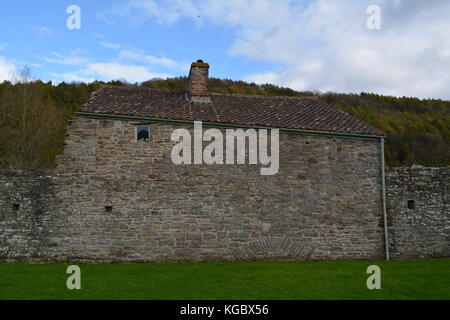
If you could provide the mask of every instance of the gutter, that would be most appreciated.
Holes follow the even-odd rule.
[[[382,204],[384,228],[384,237],[385,253],[385,257],[388,262],[390,260],[389,247],[388,231],[387,220],[386,197],[386,193],[385,174],[385,155],[384,148],[385,138],[383,137],[384,138],[380,138],[381,150],[381,174],[382,196]]]
[[[222,123],[202,122],[204,127],[235,128],[242,128],[265,129],[269,130],[274,129],[279,129],[280,133],[297,134],[303,135],[322,136],[345,138],[368,140],[375,140],[384,139],[386,136],[361,134],[337,133],[325,131],[305,130],[299,129],[277,128],[262,126],[257,126],[230,124]],[[176,125],[193,125],[194,121],[164,119],[129,116],[102,114],[98,114],[81,112],[77,112],[76,115],[94,119],[104,119],[128,121],[141,121],[151,123],[178,124]]]

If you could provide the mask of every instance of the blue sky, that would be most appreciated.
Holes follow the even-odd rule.
[[[112,14],[110,19],[117,18],[117,24],[104,21],[101,16],[114,6],[112,0],[78,1],[54,1],[45,0],[37,2],[19,0],[3,3],[0,18],[1,39],[0,44],[5,47],[0,53],[18,65],[26,64],[31,66],[36,77],[45,80],[71,80],[58,76],[78,70],[83,61],[95,63],[114,63],[133,66],[143,66],[148,69],[149,74],[176,76],[188,75],[190,63],[199,59],[203,59],[211,64],[211,75],[222,78],[242,79],[248,74],[265,71],[269,65],[262,62],[252,61],[243,57],[231,57],[226,53],[234,38],[234,30],[212,25],[199,26],[200,16],[193,19],[183,18],[171,25],[161,24],[155,19],[149,19],[144,22],[131,22],[121,25],[123,19]],[[81,30],[69,30],[66,26],[66,20],[70,15],[66,13],[67,6],[77,4],[81,10]],[[166,58],[176,62],[177,66],[169,67],[165,64],[152,63],[146,64],[136,58],[124,58],[121,52],[131,52],[160,59]],[[108,77],[93,74],[81,76],[87,79],[96,78],[103,80],[112,80]],[[140,80],[139,76],[133,77],[124,73],[122,78],[130,81]],[[115,1],[119,5],[121,1]]]
[[[31,66],[35,77],[47,81],[82,81],[124,79],[131,82],[139,82],[155,77],[186,76],[192,61],[202,59],[211,64],[211,76],[264,83],[272,83],[300,90],[312,90],[346,92],[370,91],[386,94],[450,99],[450,40],[449,1],[441,0],[307,0],[173,0],[169,1],[147,0],[70,0],[37,0],[3,1],[0,13],[0,82],[25,65]],[[72,4],[81,8],[81,30],[70,30],[66,27],[67,9]],[[378,31],[367,28],[367,7],[374,4],[381,9],[381,27]]]

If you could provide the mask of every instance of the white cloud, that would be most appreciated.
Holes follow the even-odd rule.
[[[178,62],[166,57],[158,57],[151,55],[147,54],[144,50],[138,49],[130,45],[116,43],[104,41],[100,41],[100,44],[104,47],[109,49],[118,50],[118,55],[117,59],[120,61],[124,61],[128,60],[138,62],[145,64],[156,66],[163,69],[176,70],[181,72],[185,72],[189,71],[190,63],[184,62]]]
[[[32,63],[20,60],[14,59],[12,59],[11,62],[17,67],[21,67],[21,68],[25,67],[36,68],[40,68],[43,66],[40,64],[36,63]]]
[[[166,57],[162,57],[160,58],[149,55],[138,51],[128,50],[122,50],[119,54],[120,59],[125,59],[132,60],[144,63],[158,66],[164,68],[168,68],[168,69],[184,71],[189,70],[189,63],[180,63]]]
[[[48,56],[41,58],[47,62],[65,65],[77,66],[78,69],[70,72],[58,73],[52,73],[51,76],[54,77],[54,81],[81,82],[92,82],[96,80],[108,81],[115,80],[123,80],[131,83],[147,81],[156,78],[164,78],[173,77],[173,75],[162,72],[156,72],[151,68],[154,66],[164,70],[170,70],[184,68],[189,68],[188,64],[179,63],[168,58],[162,57],[160,58],[148,55],[144,51],[139,50],[126,45],[103,41],[99,42],[103,46],[117,51],[117,56],[107,61],[97,61],[95,62],[87,58],[87,50],[78,49],[71,51],[69,55],[63,55],[54,51]],[[129,61],[133,61],[142,63],[142,65],[130,64]],[[120,50],[118,49],[130,47],[129,50]]]
[[[48,38],[54,35],[54,31],[51,29],[47,27],[43,27],[39,26],[40,27],[34,27],[33,30],[37,33],[39,37],[44,38]]]
[[[11,81],[13,78],[17,70],[17,68],[14,63],[13,63],[2,56],[0,56],[0,82],[7,80]]]
[[[58,74],[52,74],[55,78],[70,82],[74,81],[91,82],[95,80],[111,81],[112,80],[124,80],[130,82],[130,83],[141,82],[156,78],[167,78],[173,75],[152,72],[143,66],[119,64],[120,63],[91,63],[79,70],[74,72]]]
[[[450,99],[450,38],[449,34],[450,26],[450,0],[410,0],[406,1],[376,0],[320,0],[310,1],[288,0],[220,0],[212,1],[190,0],[160,1],[152,0],[131,0],[121,3],[102,15],[104,22],[134,25],[150,20],[163,24],[172,24],[182,17],[199,21],[199,15],[203,24],[210,24],[234,30],[235,39],[228,52],[230,56],[242,57],[278,65],[276,70],[266,70],[260,74],[249,75],[247,79],[255,81],[266,81],[300,90],[314,90],[348,92],[370,91],[385,94],[443,98]],[[373,4],[380,5],[382,16],[381,30],[368,30],[366,26],[367,17],[366,8]]]
[[[59,80],[62,80],[66,82],[79,82],[90,83],[95,81],[97,79],[93,78],[85,77],[79,75],[75,72],[70,72],[66,73],[60,73],[62,74],[55,73],[51,73],[50,76],[59,79],[52,82],[58,83],[62,81]]]
[[[138,49],[130,45],[116,43],[104,41],[100,41],[100,44],[104,47],[109,49],[118,50],[118,57],[117,57],[119,61],[124,61],[128,60],[156,66],[160,68],[180,71],[182,72],[186,72],[190,69],[190,64],[186,62],[178,62],[166,57],[158,57],[147,54],[144,50]]]
[[[120,49],[121,47],[121,45],[119,44],[103,41],[101,41],[100,44],[104,47],[110,49]]]
[[[47,62],[66,65],[81,65],[86,63],[89,62],[89,59],[83,56],[84,50],[78,50],[71,51],[69,55],[65,56],[55,51],[50,52],[50,56],[42,57],[43,60]]]
[[[130,0],[116,3],[111,8],[104,12],[97,15],[98,19],[109,24],[113,24],[128,27],[133,27],[142,24],[148,19],[155,19],[160,23],[165,23],[170,24],[174,22],[184,15],[191,13],[196,10],[196,7],[188,1],[182,0],[173,0],[165,2],[162,6],[157,1],[149,0]]]
[[[89,64],[85,70],[82,70],[84,74],[97,76],[105,80],[113,80],[124,79],[130,82],[141,82],[155,78],[165,78],[170,77],[170,75],[150,72],[147,68],[141,66],[131,65],[125,65],[117,63],[95,63],[93,64]]]
[[[248,75],[244,80],[248,82],[253,82],[259,84],[267,84],[276,82],[278,78],[278,74],[277,74],[273,72],[268,72],[266,73]]]
[[[106,37],[102,34],[93,32],[92,34],[91,32],[91,36],[97,39],[103,39]]]

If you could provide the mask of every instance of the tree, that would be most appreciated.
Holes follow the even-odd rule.
[[[14,85],[3,92],[0,101],[0,155],[0,167],[8,169],[17,169],[32,170],[50,167],[54,161],[55,155],[61,151],[63,147],[64,128],[66,123],[64,114],[61,109],[57,107],[51,98],[45,85],[41,82],[32,81],[31,69],[25,67],[22,71],[14,76]]]

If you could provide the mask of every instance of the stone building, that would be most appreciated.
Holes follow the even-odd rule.
[[[200,261],[342,259],[384,258],[384,242],[382,182],[382,153],[380,141],[385,134],[366,123],[332,107],[316,97],[274,97],[218,94],[209,94],[207,85],[209,65],[199,61],[192,64],[189,80],[189,92],[166,91],[132,87],[103,87],[82,107],[78,118],[73,120],[68,129],[65,152],[58,160],[58,173],[64,186],[56,191],[59,212],[64,219],[64,234],[56,247],[68,256],[91,261]],[[175,143],[170,139],[174,130],[184,128],[192,132],[194,121],[202,121],[204,127],[219,129],[226,136],[226,130],[237,128],[250,129],[279,128],[279,170],[276,175],[264,176],[260,174],[260,165],[240,164],[207,164],[175,165],[170,157]]]
[[[274,260],[383,259],[391,252],[392,258],[450,257],[450,168],[397,168],[388,170],[384,186],[383,132],[313,97],[300,98],[210,94],[207,85],[209,66],[199,60],[192,65],[189,81],[189,92],[155,90],[133,87],[104,87],[94,94],[68,128],[65,152],[57,159],[58,169],[44,172],[0,172],[0,262],[140,262]],[[192,164],[175,164],[172,157],[174,148],[181,142],[171,138],[180,128],[194,136],[191,151],[206,149],[211,141],[195,141],[195,121],[202,121],[202,125],[226,136],[229,131],[249,133],[253,130],[279,129],[279,163],[275,173],[268,175],[261,174],[264,164],[249,164],[257,150],[245,146],[243,164],[208,164],[194,155]],[[227,153],[229,145],[226,139],[223,149],[215,149],[214,156]],[[237,137],[232,144],[237,154],[241,148]]]
[[[208,92],[208,64],[199,61],[192,64],[189,80],[189,92],[154,90],[142,88],[105,86],[95,93],[68,128],[65,151],[57,160],[57,170],[36,173],[0,172],[0,261],[18,261],[142,262],[272,260],[384,259],[386,255],[386,235],[389,234],[389,247],[393,258],[450,256],[449,213],[448,207],[449,169],[390,169],[387,176],[387,202],[384,195],[383,132],[329,105],[315,97],[280,97],[214,94]],[[172,139],[174,132],[182,128],[194,135],[194,121],[202,121],[203,128],[212,128],[226,136],[229,130],[279,129],[279,168],[275,175],[261,175],[262,164],[195,164],[175,164],[172,158],[173,148],[180,142]],[[245,155],[248,161],[253,151],[248,148]],[[200,146],[204,148],[211,142],[205,141]],[[387,219],[384,218],[387,203]]]

